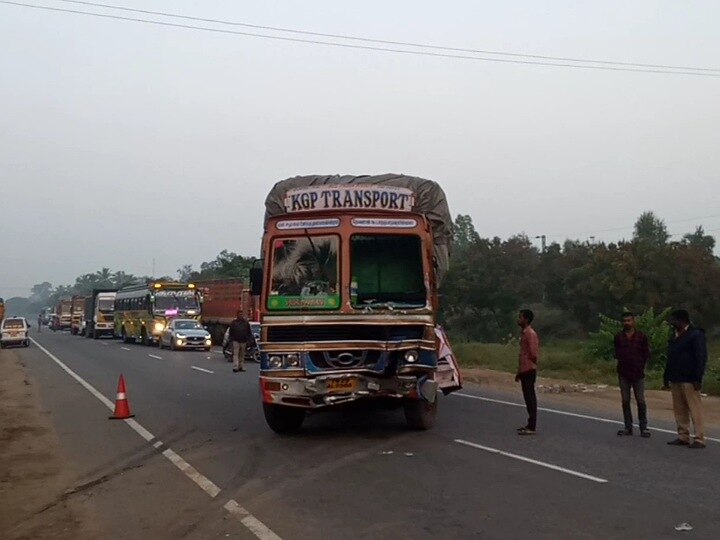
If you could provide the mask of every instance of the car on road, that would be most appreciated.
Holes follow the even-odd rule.
[[[191,319],[173,319],[161,333],[158,341],[161,349],[168,347],[171,349],[182,349],[195,348],[202,349],[209,351],[212,343],[210,334],[197,320]]]
[[[29,343],[28,330],[30,325],[24,317],[10,317],[3,320],[0,329],[0,347],[5,348],[11,346],[21,346],[28,347]]]

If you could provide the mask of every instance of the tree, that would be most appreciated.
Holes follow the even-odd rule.
[[[683,236],[682,244],[697,249],[710,255],[713,253],[716,244],[714,236],[706,235],[703,226],[698,226],[693,233],[689,233]]]
[[[473,225],[472,218],[468,215],[457,215],[454,223],[453,236],[454,236],[453,243],[456,250],[462,251],[474,244],[479,242],[480,238]]]
[[[634,227],[634,234],[633,239],[639,242],[648,244],[652,246],[665,246],[670,237],[664,221],[659,218],[651,211],[645,211],[637,220]]]

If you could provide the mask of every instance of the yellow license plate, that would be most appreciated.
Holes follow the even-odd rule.
[[[355,390],[358,382],[354,379],[348,378],[342,378],[340,379],[331,379],[326,382],[327,390],[332,393],[332,392],[341,393],[351,392]]]

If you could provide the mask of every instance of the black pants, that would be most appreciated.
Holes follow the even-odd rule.
[[[529,371],[531,372],[520,373],[519,377],[526,406],[529,415],[527,427],[533,430],[536,430],[537,416],[537,399],[535,391],[535,384],[537,375],[536,371]]]
[[[639,426],[641,431],[646,430],[648,425],[647,412],[647,407],[644,394],[644,379],[640,379],[635,381],[631,381],[619,375],[619,384],[621,392],[622,406],[624,418],[625,429],[629,431],[633,430],[633,420],[631,408],[631,390],[633,391],[637,403]]]

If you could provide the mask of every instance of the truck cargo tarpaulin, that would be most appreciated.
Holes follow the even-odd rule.
[[[416,177],[393,174],[371,176],[342,176],[338,175],[322,176],[298,176],[277,182],[266,198],[265,223],[271,217],[306,211],[361,210],[390,212],[412,212],[423,215],[431,222],[433,231],[434,252],[437,263],[438,282],[446,272],[449,265],[449,251],[452,238],[453,225],[446,198],[442,189],[436,182]]]

